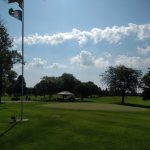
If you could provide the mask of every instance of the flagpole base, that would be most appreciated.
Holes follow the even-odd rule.
[[[30,120],[28,119],[23,118],[25,119],[20,119],[21,122],[28,122]]]
[[[28,122],[30,120],[28,119],[17,119],[16,122]]]

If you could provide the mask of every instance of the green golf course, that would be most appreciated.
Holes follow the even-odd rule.
[[[24,111],[23,118],[29,120],[24,122],[10,123],[12,115],[19,119],[20,117],[20,102],[5,101],[5,103],[0,105],[0,149],[3,150],[71,150],[137,150],[149,150],[150,144],[150,101],[144,101],[139,97],[127,97],[125,100],[125,105],[121,105],[120,101],[120,97],[103,97],[99,98],[92,98],[86,99],[82,101],[76,102],[39,102],[33,101],[24,103]]]

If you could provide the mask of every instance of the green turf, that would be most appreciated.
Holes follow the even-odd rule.
[[[63,103],[52,103],[32,102],[24,104],[25,111],[24,112],[24,118],[28,118],[30,120],[27,122],[22,122],[17,124],[17,125],[4,135],[0,137],[0,149],[3,150],[70,150],[149,150],[150,144],[150,108],[145,108],[117,105],[121,100],[117,97],[108,97],[106,98],[92,99],[91,102]],[[0,133],[9,128],[12,124],[9,123],[11,116],[15,116],[19,117],[20,113],[20,103],[8,102],[7,103],[0,105]],[[150,106],[148,102],[144,102],[139,98],[127,98],[126,102],[133,104],[140,104],[140,106]],[[113,108],[114,104],[117,109]],[[134,111],[129,111],[133,108]],[[124,111],[119,110],[124,108]],[[68,106],[65,109],[64,106]]]
[[[67,103],[63,102],[62,102],[60,103],[44,104],[43,106],[51,108],[61,109],[76,110],[89,110],[98,111],[96,110],[103,111],[118,111],[116,112],[120,111],[119,112],[125,111],[128,112],[132,111],[130,112],[137,111],[137,112],[144,111],[149,111],[149,109],[145,108],[137,107],[127,106],[115,104],[107,104],[101,103],[103,104],[97,103],[92,103],[88,102],[84,103],[86,102],[76,103],[78,102],[71,103],[65,102]]]

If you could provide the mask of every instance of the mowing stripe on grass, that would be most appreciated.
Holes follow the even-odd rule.
[[[42,105],[45,107],[60,109],[65,109],[80,110],[94,110],[109,111],[132,111],[130,112],[137,111],[149,111],[149,109],[145,108],[140,108],[128,106],[113,104],[106,104],[90,103],[50,103]]]

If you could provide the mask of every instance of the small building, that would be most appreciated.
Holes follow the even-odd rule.
[[[75,95],[72,93],[68,91],[63,91],[56,94],[59,95],[63,96],[63,100],[66,101],[74,101],[75,99]]]

